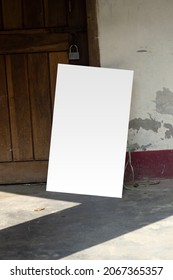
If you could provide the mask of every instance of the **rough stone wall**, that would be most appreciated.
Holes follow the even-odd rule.
[[[99,39],[101,66],[105,67],[134,70],[134,79],[128,139],[131,150],[156,150],[173,149],[173,13],[173,0],[97,0],[98,4],[98,17]]]

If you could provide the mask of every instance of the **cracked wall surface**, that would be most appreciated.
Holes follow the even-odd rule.
[[[173,80],[172,76],[173,70],[173,38],[172,33],[173,19],[172,15],[173,5],[173,0],[149,0],[108,0],[98,0],[98,25],[101,67],[103,67],[134,70],[134,78],[129,126],[128,144],[133,151],[173,149]]]
[[[161,114],[168,114],[173,116],[173,92],[172,92],[167,88],[163,88],[163,89],[156,92],[156,111]]]
[[[140,118],[137,118],[130,120],[129,124],[129,128],[137,131],[137,133],[140,129],[149,130],[150,130],[154,132],[158,133],[158,130],[161,126],[161,122],[155,120],[151,118],[150,119],[148,118],[144,119]]]
[[[165,122],[164,127],[168,129],[165,131],[165,138],[169,138],[167,139],[173,138],[173,125],[169,124],[170,123],[166,123]]]

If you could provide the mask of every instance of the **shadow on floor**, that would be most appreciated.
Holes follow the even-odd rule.
[[[27,187],[1,186],[0,191],[17,193],[25,195],[43,197],[51,199],[71,201],[82,203],[80,205],[30,221],[4,229],[0,231],[0,259],[60,259],[64,257],[88,248],[92,246],[97,245],[142,227],[173,215],[173,189],[171,185],[161,185],[146,187],[140,187],[131,191],[126,191],[121,199],[97,197],[45,192],[45,186],[33,187],[35,186]]]

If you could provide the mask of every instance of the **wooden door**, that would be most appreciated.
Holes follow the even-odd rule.
[[[71,63],[88,65],[87,42],[85,1],[73,0],[69,1],[63,0],[12,0],[1,0],[0,5],[0,107],[0,184],[42,182],[46,181],[49,151],[52,117],[54,98],[56,75],[58,63],[69,63],[68,58],[68,51],[70,44],[74,43],[78,45],[80,50],[80,60]]]

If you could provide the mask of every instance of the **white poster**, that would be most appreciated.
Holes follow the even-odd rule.
[[[133,75],[133,71],[82,66],[58,64],[58,77],[56,87],[53,121],[50,151],[47,184],[47,191],[101,196],[112,197],[122,197],[123,182],[129,118]]]

